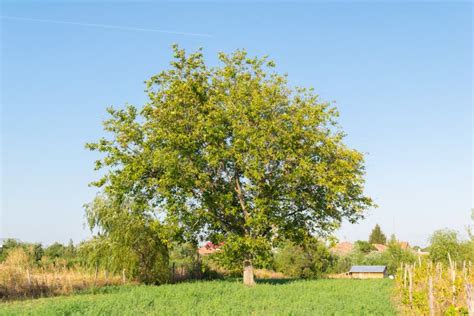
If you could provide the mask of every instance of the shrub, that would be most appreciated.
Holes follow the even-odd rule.
[[[366,241],[359,240],[355,242],[355,247],[356,251],[359,251],[366,254],[372,251],[373,251],[377,249],[370,243]]]
[[[274,256],[274,262],[275,270],[282,273],[287,276],[291,277],[314,278],[318,278],[327,273],[335,262],[335,257],[331,255],[324,243],[316,239],[312,239],[302,246],[296,245],[289,241],[285,241],[277,250]]]
[[[458,239],[458,233],[453,230],[444,229],[446,230],[439,230],[434,232],[430,239],[430,244],[429,249],[430,255],[430,259],[435,262],[442,262],[447,263],[448,253],[453,260],[461,260],[461,247],[460,242]]]

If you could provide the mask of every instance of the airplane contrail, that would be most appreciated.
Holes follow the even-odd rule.
[[[166,30],[154,29],[134,27],[122,26],[102,24],[86,23],[75,22],[63,21],[44,19],[28,18],[24,17],[8,16],[0,16],[1,19],[5,19],[18,20],[38,22],[49,23],[62,24],[82,26],[92,27],[96,27],[112,29],[127,30],[133,31],[154,32],[159,33],[180,35],[191,36],[208,37],[212,37],[212,35],[204,33],[183,32]]]

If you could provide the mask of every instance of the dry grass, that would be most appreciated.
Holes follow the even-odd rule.
[[[72,293],[76,291],[92,287],[98,287],[106,285],[122,284],[123,280],[120,276],[108,275],[103,271],[98,271],[97,275],[78,268],[69,269],[64,266],[59,266],[49,265],[45,267],[36,267],[30,263],[28,256],[23,249],[19,248],[11,251],[5,261],[0,264],[0,299],[4,300],[26,298],[30,298],[59,295],[64,295]]]
[[[254,269],[254,274],[257,279],[282,279],[289,278],[283,274],[283,273],[265,269],[256,269],[255,271]]]

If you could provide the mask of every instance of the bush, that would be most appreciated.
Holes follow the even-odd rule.
[[[109,238],[103,236],[95,237],[87,242],[83,242],[79,247],[78,254],[81,265],[92,270],[97,269],[102,269],[114,273],[121,273],[124,269],[129,277],[140,282],[147,284],[159,284],[168,282],[170,277],[168,248],[157,238],[144,231],[139,239],[134,239],[128,244],[118,243]]]
[[[366,241],[359,240],[355,242],[355,247],[356,251],[359,251],[365,254],[367,254],[377,249],[370,243]]]
[[[430,258],[432,261],[439,262],[447,263],[448,253],[453,260],[458,260],[462,259],[462,255],[460,242],[458,239],[458,233],[453,230],[444,229],[444,230],[436,230],[430,238],[430,247],[429,245]]]
[[[274,256],[274,266],[276,271],[281,272],[285,275],[291,277],[314,278],[318,278],[327,273],[335,262],[335,257],[331,255],[325,244],[315,239],[313,239],[301,246],[296,245],[289,241],[285,241],[277,250]]]

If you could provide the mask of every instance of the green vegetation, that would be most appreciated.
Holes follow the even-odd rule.
[[[355,249],[355,251],[365,254],[367,254],[371,252],[372,251],[376,250],[376,249],[373,244],[370,243],[366,241],[358,240],[354,243]]]
[[[374,203],[364,193],[365,172],[363,154],[344,145],[344,131],[337,123],[338,111],[332,104],[323,101],[310,89],[292,87],[285,76],[276,72],[274,63],[266,58],[249,57],[243,49],[230,54],[219,53],[217,67],[207,67],[201,50],[189,55],[175,44],[170,68],[159,73],[147,81],[147,103],[141,108],[129,105],[122,109],[108,108],[110,118],[104,122],[105,137],[94,143],[87,144],[87,148],[103,155],[96,163],[96,170],[101,169],[103,177],[93,184],[100,188],[100,194],[86,207],[90,228],[100,230],[100,241],[106,244],[108,255],[122,265],[132,261],[136,277],[144,283],[161,283],[161,266],[166,266],[166,247],[175,242],[209,240],[216,244],[225,242],[218,257],[222,266],[243,271],[245,284],[254,284],[253,267],[266,265],[271,258],[271,250],[281,238],[299,244],[315,235],[328,235],[337,229],[343,219],[355,224]],[[148,271],[149,275],[139,272]]]
[[[387,266],[388,273],[394,275],[401,263],[414,263],[417,257],[415,253],[412,249],[403,249],[394,236],[391,239],[387,244],[386,250],[381,252],[375,250],[372,244],[365,241],[357,241],[355,242],[353,251],[349,254],[344,256],[337,256],[329,270],[330,272],[337,273],[347,272],[352,265],[383,265]]]
[[[0,315],[20,315],[24,314],[45,315],[101,315],[105,314],[118,315],[139,315],[143,314],[168,315],[264,315],[272,314],[303,315],[395,315],[396,311],[392,305],[390,297],[393,290],[393,280],[343,280],[289,281],[285,284],[281,279],[279,284],[273,284],[269,281],[251,288],[243,286],[239,281],[218,281],[187,283],[175,285],[149,286],[127,286],[99,289],[92,295],[90,290],[87,294],[0,304]]]
[[[458,233],[457,231],[446,229],[435,231],[430,238],[430,245],[428,248],[430,255],[431,261],[448,263],[448,254],[455,261],[470,260],[474,260],[474,238],[469,241],[463,241],[459,240]]]
[[[314,238],[313,239],[301,246],[288,241],[282,244],[275,253],[273,263],[271,266],[274,270],[280,272],[289,277],[300,278],[319,278],[329,271],[336,260],[335,256],[331,254],[325,244]]]
[[[457,262],[450,260],[448,256],[449,265],[443,262],[435,262],[425,259],[418,260],[415,264],[408,265],[406,264],[399,268],[396,278],[396,288],[398,295],[398,300],[401,304],[401,309],[409,315],[470,315],[474,310],[474,301],[469,299],[468,290],[468,286],[474,284],[474,270],[470,262]]]
[[[379,225],[377,224],[376,224],[369,237],[369,238],[368,242],[371,244],[381,244],[385,245],[387,241],[386,235],[383,233]]]

